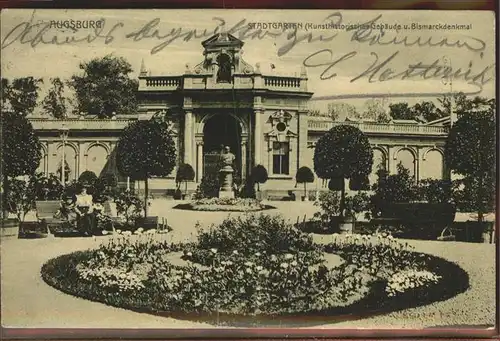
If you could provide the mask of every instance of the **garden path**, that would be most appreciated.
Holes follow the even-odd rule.
[[[207,324],[143,314],[116,308],[70,296],[56,290],[44,283],[40,276],[40,268],[46,261],[59,255],[95,247],[110,237],[95,238],[52,238],[28,240],[14,239],[2,240],[1,249],[1,264],[2,276],[1,287],[2,303],[1,308],[2,326],[7,327],[66,328],[209,328],[213,326]],[[408,241],[419,251],[439,256],[457,263],[469,273],[471,288],[466,292],[446,301],[404,311],[348,322],[329,324],[328,320],[316,321],[309,326],[313,328],[417,328],[461,325],[486,325],[495,323],[495,245],[454,242],[420,241]],[[166,217],[175,230],[170,234],[175,241],[189,240],[195,237],[196,231],[193,225],[198,221],[204,226],[219,222],[226,217],[227,213],[172,210],[172,206],[179,202],[155,200],[151,206],[151,213]],[[272,203],[278,209],[265,212],[271,214],[278,213],[293,221],[304,216],[311,217],[317,209],[309,202]],[[332,238],[328,236],[315,236],[318,242],[329,242]]]

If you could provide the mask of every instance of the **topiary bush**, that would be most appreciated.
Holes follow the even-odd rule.
[[[303,183],[304,185],[304,197],[308,199],[307,196],[307,183],[311,183],[314,182],[314,175],[312,171],[309,167],[305,166],[298,168],[296,175],[296,179],[297,183]]]
[[[180,188],[180,184],[183,182],[185,183],[185,187],[184,194],[186,194],[187,190],[187,182],[189,181],[193,181],[195,177],[195,172],[193,168],[190,164],[182,164],[178,167],[177,171],[176,176],[175,182],[176,181],[178,188]]]
[[[90,186],[90,187],[94,186],[94,185],[98,179],[98,177],[94,172],[86,170],[87,171],[82,172],[79,177],[78,180],[79,183],[84,183]]]
[[[257,191],[260,191],[260,184],[264,184],[268,179],[268,173],[265,167],[261,165],[257,165],[252,169],[250,177],[252,182],[257,184]]]

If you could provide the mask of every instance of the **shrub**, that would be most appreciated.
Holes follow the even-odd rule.
[[[263,204],[259,201],[255,199],[247,198],[199,198],[188,204],[175,206],[175,208],[188,209],[196,211],[226,211],[241,212],[258,211],[263,210],[269,208],[273,208]]]
[[[351,178],[349,182],[349,188],[354,191],[369,190],[370,188],[369,180],[367,176],[365,175],[362,175]]]
[[[241,189],[240,193],[240,197],[245,198],[251,198],[255,199],[256,197],[255,184],[251,178],[252,177],[248,177],[245,182],[245,183]]]
[[[103,173],[100,177],[101,180],[105,187],[116,187],[118,183],[116,174],[111,173]]]
[[[126,220],[126,224],[130,225],[134,223],[137,218],[141,217],[142,208],[143,202],[138,196],[133,193],[125,190],[118,193],[114,201],[115,201],[118,215],[124,216]]]
[[[418,190],[416,186],[414,178],[410,174],[408,169],[404,168],[400,162],[397,167],[397,174],[388,175],[387,171],[382,169],[377,172],[378,177],[377,181],[373,186],[374,193],[371,199],[371,211],[373,217],[377,217],[390,215],[392,213],[390,206],[393,203],[403,203],[412,201],[416,199],[418,195]]]
[[[96,174],[93,172],[87,170],[80,174],[80,175],[78,179],[78,182],[82,184],[84,184],[84,183],[92,187],[94,186],[98,178]]]
[[[4,202],[3,204],[7,211],[16,215],[18,220],[22,222],[29,211],[34,208],[35,204],[36,193],[34,189],[35,182],[30,180],[27,181],[23,179],[10,178],[6,180],[9,190],[3,198]]]
[[[185,194],[187,191],[187,182],[190,181],[194,180],[195,176],[195,172],[192,166],[188,164],[182,164],[178,167],[176,175],[176,182],[179,189],[181,183],[184,182],[185,184]]]
[[[210,172],[203,176],[194,196],[195,199],[208,198],[218,197],[219,190],[220,188],[220,184],[219,175],[214,172]]]
[[[451,201],[452,195],[452,182],[449,180],[428,179],[424,179],[419,182],[419,195],[421,199],[430,203],[446,203]]]
[[[262,215],[251,215],[246,216],[232,217],[226,218],[219,226],[211,226],[207,231],[201,231],[198,237],[198,248],[208,250],[213,248],[217,249],[219,253],[230,253],[235,250],[246,255],[253,255],[254,253],[264,251],[276,254],[286,252],[307,252],[316,250],[315,246],[311,237],[295,228],[281,217],[261,214]]]
[[[264,184],[268,179],[268,173],[265,167],[261,165],[257,165],[252,169],[250,177],[253,182],[258,184],[257,185],[257,191],[260,191],[260,184]]]
[[[34,182],[34,188],[36,200],[60,200],[63,195],[63,186],[59,179],[56,175],[52,173],[45,177],[42,173],[38,173],[32,178]]]

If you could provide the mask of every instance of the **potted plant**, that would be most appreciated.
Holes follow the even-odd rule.
[[[178,167],[176,175],[177,190],[181,191],[180,190],[180,185],[183,181],[185,185],[184,192],[182,195],[182,199],[186,199],[187,195],[187,185],[188,181],[193,181],[195,177],[195,172],[193,168],[190,164],[182,164]]]
[[[9,190],[4,199],[4,205],[8,212],[15,215],[17,217],[4,219],[2,231],[2,237],[18,237],[20,226],[24,224],[26,216],[34,207],[36,197],[34,189],[34,181],[29,180],[29,181],[14,178],[8,180],[8,186]]]
[[[252,170],[250,177],[252,182],[257,184],[257,189],[256,198],[259,200],[263,200],[263,195],[261,191],[260,193],[260,184],[264,184],[268,179],[268,173],[265,167],[261,165],[256,165]]]
[[[340,219],[344,220],[344,214],[349,215],[349,210],[345,210],[345,198],[346,194],[345,183],[346,178],[350,180],[354,179],[353,184],[357,181],[360,186],[365,185],[365,180],[363,175],[370,173],[373,163],[373,152],[369,141],[367,137],[359,128],[349,125],[339,125],[332,128],[317,141],[314,151],[314,171],[321,179],[330,179],[329,190],[339,191],[341,196],[340,203]],[[352,216],[350,217],[345,217],[346,223],[352,223]]]
[[[1,166],[2,170],[1,174],[3,207],[1,227],[2,227],[1,235],[16,235],[16,229],[19,230],[19,216],[13,220],[9,218],[7,210],[11,213],[20,211],[22,204],[19,200],[19,193],[15,188],[13,193],[10,188],[11,180],[19,176],[34,175],[40,163],[41,155],[41,145],[39,139],[35,134],[32,126],[26,117],[17,112],[2,112],[2,126],[3,146],[1,156]],[[30,194],[34,195],[35,191],[33,189]]]
[[[303,194],[302,199],[303,201],[307,201],[309,200],[307,192],[307,183],[311,183],[314,182],[314,175],[312,171],[309,167],[305,166],[299,168],[296,174],[296,179],[297,183],[303,183],[304,185],[304,196]]]

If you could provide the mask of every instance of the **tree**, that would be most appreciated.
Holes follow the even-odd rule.
[[[184,194],[188,193],[187,192],[187,182],[189,181],[193,181],[195,177],[195,172],[193,168],[190,164],[181,164],[178,169],[177,171],[176,178],[176,183],[178,184],[178,188],[180,187],[180,183],[184,182],[185,184],[185,189]]]
[[[307,183],[311,183],[314,182],[314,175],[312,171],[309,167],[305,166],[298,168],[296,175],[296,179],[297,183],[303,183],[304,185],[304,195],[306,199],[307,197]]]
[[[352,105],[347,103],[340,102],[338,103],[329,103],[328,106],[328,116],[332,118],[334,121],[339,119],[340,118],[345,118],[350,117],[348,118],[356,117],[359,115],[356,110],[355,106]]]
[[[478,215],[478,221],[482,221],[485,208],[485,202],[489,201],[485,195],[486,189],[495,186],[496,150],[496,140],[495,105],[494,101],[483,99],[478,101],[476,97],[472,102],[471,106],[477,105],[481,100],[483,103],[483,108],[478,110],[471,110],[461,113],[460,117],[452,127],[445,143],[445,162],[450,169],[470,179],[472,182],[478,184],[475,187],[476,207]]]
[[[424,101],[416,104],[411,108],[411,110],[413,117],[412,119],[422,122],[430,122],[445,116],[444,115],[443,112],[440,111],[433,102]]]
[[[399,120],[411,120],[415,118],[413,113],[408,103],[402,102],[399,103],[389,104],[389,115],[390,115],[392,119]]]
[[[41,156],[41,144],[34,132],[31,123],[22,115],[11,112],[2,113],[1,138],[3,145],[1,166],[2,172],[2,179],[4,194],[8,196],[9,188],[8,177],[12,178],[23,175],[34,175],[40,163]]]
[[[38,96],[38,92],[40,88],[40,83],[43,83],[43,80],[32,77],[24,77],[20,78],[16,78],[10,83],[8,79],[2,79],[2,109],[7,109],[17,114],[25,116],[32,114],[37,104]]]
[[[392,203],[407,203],[416,199],[418,194],[418,192],[414,178],[410,174],[410,172],[400,162],[397,166],[397,173],[389,175],[385,169],[380,169],[377,173],[378,178],[376,183],[373,186],[374,193],[371,199],[372,216],[377,217],[387,215]]]
[[[385,103],[384,99],[370,99],[365,102],[364,107],[364,111],[359,117],[363,119],[373,120],[379,123],[388,123],[390,120],[390,118],[384,107]]]
[[[137,108],[136,92],[138,88],[138,82],[130,78],[129,74],[133,71],[130,64],[123,58],[109,55],[101,58],[95,58],[88,62],[81,63],[79,68],[83,71],[83,75],[72,75],[69,85],[74,89],[77,102],[77,111],[86,113],[91,115],[95,115],[99,118],[107,118],[112,117],[114,113],[126,114],[135,112]]]
[[[66,103],[67,101],[64,95],[64,83],[57,77],[50,80],[52,86],[49,90],[47,94],[42,103],[43,108],[45,112],[55,118],[60,119],[64,118],[66,115],[67,107]]]
[[[152,176],[166,176],[170,174],[175,166],[176,160],[176,152],[174,139],[168,122],[155,119],[143,120],[136,121],[128,125],[123,131],[116,148],[117,161],[117,168],[121,173],[134,179],[145,180],[145,199],[144,208],[145,216],[147,216],[148,198],[148,179]]]
[[[252,169],[251,174],[251,178],[253,182],[253,183],[257,183],[257,191],[261,192],[260,191],[260,184],[261,184],[265,183],[268,179],[268,173],[265,167],[261,165],[257,165]]]
[[[373,152],[368,139],[359,128],[348,125],[339,125],[331,129],[318,140],[314,152],[314,169],[319,178],[326,179],[340,179],[339,183],[341,194],[341,212],[343,212],[345,201],[345,184],[344,179],[367,177],[371,172],[373,161]]]

